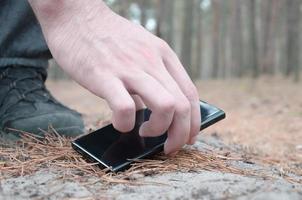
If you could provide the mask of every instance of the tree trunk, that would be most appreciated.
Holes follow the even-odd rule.
[[[213,20],[212,39],[213,48],[212,59],[212,65],[213,63],[212,72],[212,76],[213,78],[217,78],[218,77],[219,63],[220,54],[219,47],[220,42],[219,41],[219,35],[220,17],[220,9],[219,0],[214,0],[212,1],[213,15]]]
[[[195,78],[200,78],[200,74],[202,70],[202,43],[203,36],[202,29],[202,11],[200,7],[201,0],[196,0],[196,36],[196,43],[197,41],[196,48],[196,68],[198,73]]]
[[[181,56],[182,62],[190,76],[192,77],[194,76],[194,72],[192,68],[192,46],[193,26],[194,19],[193,18],[194,4],[194,0],[187,0],[185,3],[185,16],[183,28],[182,43]]]
[[[219,67],[221,70],[221,77],[224,78],[225,78],[226,74],[226,59],[227,35],[227,20],[228,14],[227,16],[228,10],[228,6],[227,1],[222,1],[221,3],[222,8],[220,9],[221,15],[220,23],[219,28],[219,44],[220,42],[219,47],[220,51],[219,56],[220,54],[219,63]]]
[[[276,51],[275,51],[274,47],[276,39],[277,33],[276,29],[277,23],[277,16],[279,12],[280,5],[280,1],[272,0],[274,1],[271,0],[268,6],[268,10],[266,10],[267,14],[266,21],[265,23],[267,28],[266,31],[264,41],[265,45],[264,50],[264,55],[262,61],[261,66],[263,73],[273,74],[274,72],[274,65],[275,61],[274,56]]]
[[[121,1],[120,2],[120,3],[118,11],[119,15],[120,15],[125,18],[129,17],[128,16],[129,3],[128,0],[123,0]]]
[[[139,2],[141,13],[140,20],[140,24],[144,27],[146,27],[147,21],[147,12],[146,14],[147,10],[147,6],[148,0],[142,0]]]
[[[165,36],[164,38],[169,45],[173,48],[174,46],[174,16],[175,4],[175,0],[164,0],[166,5],[165,4],[166,9],[165,24],[166,27]]]
[[[254,78],[257,78],[259,75],[259,66],[258,61],[257,46],[258,42],[257,40],[256,21],[256,4],[255,0],[249,0],[249,7],[248,5],[250,12],[249,11],[250,17],[249,15],[250,23],[250,28],[249,32],[250,36],[250,42],[249,42],[251,49],[250,47],[249,66],[252,70],[252,74]]]
[[[288,76],[291,74],[295,73],[294,77],[297,82],[299,79],[299,57],[299,45],[300,37],[299,39],[300,15],[300,11],[301,1],[299,0],[291,0],[287,2],[287,54],[287,62],[286,75]]]
[[[243,73],[243,67],[242,42],[243,38],[242,33],[241,9],[241,5],[240,0],[233,0],[233,4],[232,9],[233,11],[233,15],[232,19],[233,23],[232,30],[233,28],[232,39],[232,47],[233,45],[232,51],[233,69],[234,74],[238,77],[241,77]]]
[[[155,33],[158,37],[163,38],[163,28],[164,22],[163,24],[164,14],[166,10],[166,9],[165,5],[166,7],[165,1],[167,0],[157,0],[156,3],[157,7],[156,18],[156,33]]]

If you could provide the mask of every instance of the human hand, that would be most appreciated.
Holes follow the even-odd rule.
[[[106,100],[113,112],[112,122],[115,128],[123,132],[127,132],[133,129],[135,122],[135,112],[145,104],[152,112],[150,120],[142,125],[139,133],[143,136],[159,136],[168,130],[168,138],[165,144],[165,153],[169,154],[178,150],[186,143],[193,144],[196,136],[199,132],[200,122],[199,96],[195,87],[175,53],[164,41],[150,33],[143,28],[119,16],[109,9],[102,1],[96,0],[87,1],[67,0],[29,0],[42,27],[43,32],[50,50],[58,63],[70,76],[83,86],[98,96]]]

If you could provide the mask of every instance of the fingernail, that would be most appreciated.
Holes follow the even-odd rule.
[[[168,155],[173,152],[172,151],[172,150],[169,143],[166,141],[164,145],[164,152],[167,156]]]
[[[170,149],[165,148],[165,151],[164,151],[167,156],[172,157],[176,156],[178,152],[179,151],[168,150]]]
[[[164,152],[167,156],[172,157],[173,157],[177,154],[179,150],[178,149],[174,149],[176,148],[169,142],[166,142],[164,146]]]
[[[143,132],[142,128],[139,129],[139,134],[141,137],[145,137],[144,130]]]

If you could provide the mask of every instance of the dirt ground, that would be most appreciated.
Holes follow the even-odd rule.
[[[295,84],[290,81],[279,78],[262,78],[256,81],[248,80],[200,81],[195,84],[199,87],[200,98],[225,110],[227,115],[227,119],[201,133],[199,139],[193,148],[202,149],[205,144],[217,148],[226,148],[240,153],[244,152],[247,156],[257,156],[258,162],[247,163],[239,161],[234,161],[229,164],[246,169],[259,169],[275,177],[273,180],[258,177],[244,176],[236,174],[201,170],[196,172],[182,171],[150,176],[139,177],[143,181],[161,182],[160,185],[131,186],[124,184],[103,185],[99,182],[92,185],[87,185],[71,180],[61,180],[61,174],[53,169],[46,169],[27,176],[0,180],[0,199],[142,199],[282,199],[302,199],[302,108],[302,84]],[[67,105],[83,113],[88,129],[94,129],[102,126],[104,121],[110,120],[110,111],[104,101],[96,97],[73,82],[55,82],[51,81],[47,83],[49,88],[56,97]],[[290,181],[281,175],[285,172],[298,181]]]
[[[296,84],[290,81],[279,78],[263,78],[257,81],[247,80],[204,81],[200,81],[196,83],[199,89],[200,98],[225,110],[227,115],[227,119],[204,131],[205,135],[215,132],[230,144],[235,143],[243,146],[258,153],[266,154],[275,159],[281,159],[287,161],[298,159],[302,160],[302,84]],[[95,128],[95,122],[100,122],[110,119],[110,111],[105,102],[87,91],[73,82],[67,82],[59,83],[49,82],[49,88],[57,98],[66,104],[84,114],[88,127]],[[101,127],[102,123],[96,125]]]

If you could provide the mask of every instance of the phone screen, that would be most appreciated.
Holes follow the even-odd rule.
[[[139,134],[139,129],[142,123],[149,120],[151,113],[147,108],[136,112],[136,123],[134,129],[127,133],[122,133],[113,128],[112,124],[98,130],[92,133],[78,139],[72,143],[73,147],[87,158],[99,163],[104,167],[110,168],[113,171],[117,171],[122,169],[128,165],[136,159],[143,158],[163,150],[164,143],[167,138],[167,133],[165,133],[161,136],[157,137],[141,137]],[[224,112],[221,110],[204,102],[201,102],[200,108],[202,121],[201,124],[201,130],[224,118],[225,116]]]

